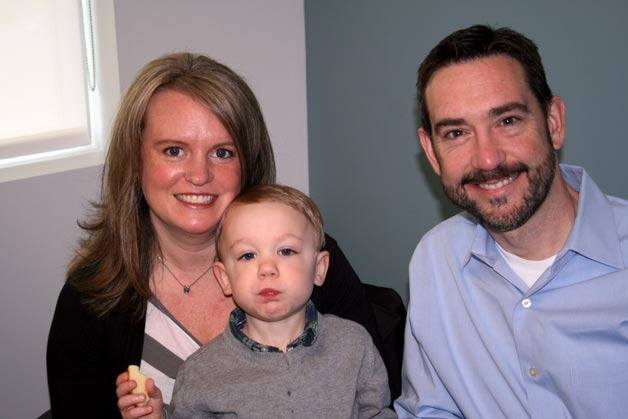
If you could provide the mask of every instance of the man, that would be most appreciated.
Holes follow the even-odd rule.
[[[494,29],[486,26],[473,26],[450,34],[431,51],[419,68],[417,89],[422,118],[418,134],[423,150],[449,198],[466,211],[443,222],[422,237],[410,264],[410,303],[406,330],[402,395],[394,404],[400,417],[459,418],[628,418],[628,202],[604,195],[581,167],[558,165],[557,154],[565,140],[565,111],[562,99],[552,96],[535,43],[509,28]]]

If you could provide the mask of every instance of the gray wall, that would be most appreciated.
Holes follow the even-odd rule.
[[[322,208],[329,232],[337,238],[363,281],[394,287],[402,296],[407,297],[407,263],[420,237],[442,219],[457,212],[443,197],[438,180],[432,173],[419,151],[414,87],[418,64],[438,41],[454,30],[477,23],[509,26],[528,35],[539,45],[551,86],[556,94],[563,96],[567,105],[567,140],[561,161],[584,166],[606,193],[628,198],[625,161],[628,154],[628,136],[623,124],[627,120],[628,100],[628,3],[619,1],[531,1],[521,2],[490,0],[469,2],[446,0],[420,1],[336,0],[305,0],[310,172],[310,192]]]

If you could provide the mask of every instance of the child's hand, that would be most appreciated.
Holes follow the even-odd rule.
[[[118,398],[118,407],[121,414],[124,419],[130,418],[163,419],[163,413],[162,411],[163,403],[161,392],[155,385],[153,379],[147,379],[146,384],[146,390],[150,399],[146,405],[145,400],[144,394],[132,394],[131,392],[137,385],[135,381],[129,379],[128,373],[125,371],[118,376],[116,380],[116,394]]]

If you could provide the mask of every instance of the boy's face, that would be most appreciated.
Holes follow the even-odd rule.
[[[314,229],[303,214],[284,204],[273,202],[236,205],[230,209],[224,222],[220,245],[222,260],[214,265],[214,273],[226,295],[232,295],[236,304],[251,317],[267,322],[275,322],[299,316],[304,316],[304,308],[312,293],[313,284],[322,285],[327,270],[329,255],[326,251],[319,252]]]

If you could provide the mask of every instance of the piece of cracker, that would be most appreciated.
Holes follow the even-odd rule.
[[[144,404],[148,403],[149,399],[148,395],[146,391],[145,383],[147,378],[140,371],[138,366],[134,365],[129,365],[127,371],[129,376],[129,380],[134,380],[137,385],[132,391],[133,394],[144,394],[145,398]]]

